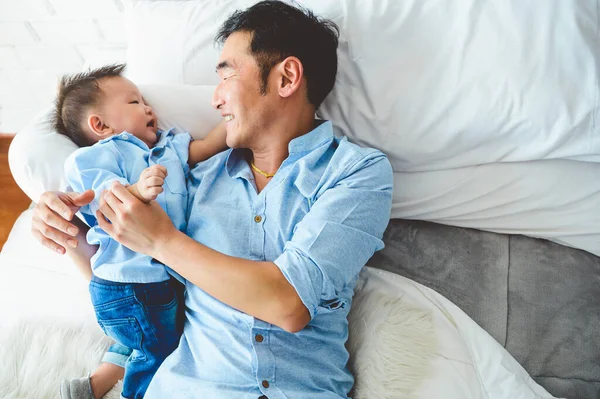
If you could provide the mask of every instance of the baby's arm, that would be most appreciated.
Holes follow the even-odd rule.
[[[163,192],[163,185],[167,174],[167,170],[165,166],[156,164],[143,170],[138,181],[134,184],[127,186],[128,191],[141,201],[148,203],[153,200],[155,200],[158,195]]]
[[[206,160],[224,150],[227,148],[226,141],[226,133],[225,122],[223,121],[216,126],[204,139],[195,140],[190,143],[189,152],[188,164],[191,168],[199,162]]]

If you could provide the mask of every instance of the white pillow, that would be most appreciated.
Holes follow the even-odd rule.
[[[392,217],[408,219],[426,220],[449,225],[543,238],[600,255],[600,163],[582,162],[567,160],[541,160],[519,163],[499,163],[437,171],[419,172],[394,172],[394,187]]]
[[[209,85],[218,84],[218,76],[215,71],[220,51],[214,43],[214,39],[221,25],[235,10],[248,8],[259,0],[200,0],[196,1],[184,0],[163,1],[159,0],[128,0],[125,4],[126,23],[128,35],[127,64],[127,74],[138,84],[178,84]],[[340,1],[305,0],[297,2],[306,5],[320,15],[335,16],[339,23],[344,14],[344,4]]]
[[[21,188],[35,202],[43,192],[57,190],[66,191],[68,187],[63,171],[64,160],[78,148],[71,140],[55,131],[48,121],[52,111],[48,109],[37,117],[27,126],[15,136],[9,150],[9,164],[15,180]],[[214,90],[214,86],[164,85],[139,85],[140,90],[157,115],[160,129],[175,127],[177,132],[189,132],[196,139],[204,137],[221,119],[220,113],[211,108],[211,100]]]
[[[342,0],[338,1],[299,0],[318,14],[332,19],[341,27],[337,86],[320,109],[321,116],[336,122],[344,133],[357,142],[385,150],[396,171],[438,170],[496,162],[510,162],[562,158],[600,162],[600,136],[595,129],[599,106],[600,50],[597,45],[598,11],[590,2],[553,2],[551,6],[519,1],[486,2],[471,0],[441,4],[437,0],[385,1]],[[211,1],[173,1],[131,0],[126,11],[129,30],[128,62],[133,81],[176,84],[214,84],[217,78],[213,70],[219,55],[212,42],[219,25],[235,10],[244,8],[257,1],[245,0]]]

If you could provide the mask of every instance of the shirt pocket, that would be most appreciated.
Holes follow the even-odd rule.
[[[167,161],[160,163],[167,168],[167,176],[165,180],[168,190],[172,193],[183,195],[187,194],[186,177],[181,164],[178,160],[174,161]]]

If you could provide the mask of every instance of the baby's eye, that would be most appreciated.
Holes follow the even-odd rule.
[[[139,101],[135,100],[136,101],[132,101],[128,104],[139,104]]]

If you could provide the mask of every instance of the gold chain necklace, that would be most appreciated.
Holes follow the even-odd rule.
[[[268,173],[260,169],[252,162],[251,160],[250,165],[253,170],[267,178],[270,178],[274,176],[276,174],[274,173]]]

